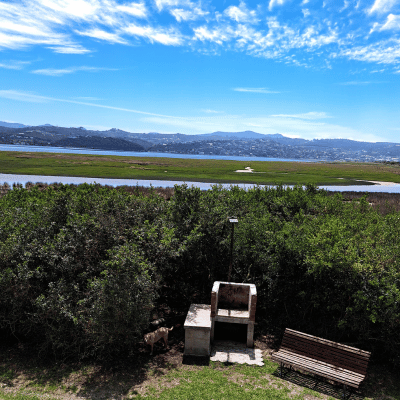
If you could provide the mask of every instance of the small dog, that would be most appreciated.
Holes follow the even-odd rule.
[[[144,341],[145,345],[150,345],[151,347],[151,351],[150,355],[154,354],[153,353],[153,349],[154,343],[155,343],[162,338],[164,342],[165,347],[168,347],[168,332],[173,330],[173,326],[172,328],[161,327],[155,331],[144,335]]]

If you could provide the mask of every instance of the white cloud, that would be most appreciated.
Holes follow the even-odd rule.
[[[75,73],[79,71],[94,72],[102,71],[106,70],[111,71],[109,70],[114,70],[116,69],[94,67],[82,66],[80,67],[72,67],[60,69],[49,68],[45,69],[40,69],[32,71],[32,73],[49,76],[61,76],[63,75]]]
[[[258,23],[257,14],[255,10],[249,10],[246,6],[246,5],[242,0],[239,5],[239,7],[235,6],[230,6],[226,9],[224,10],[224,14],[230,18],[230,19],[234,20],[239,23]]]
[[[400,61],[399,48],[400,14],[395,9],[400,0],[365,0],[362,7],[359,0],[332,0],[324,2],[326,9],[322,10],[320,2],[305,0],[269,0],[265,6],[260,5],[251,9],[245,0],[240,1],[228,6],[222,11],[215,11],[211,3],[198,0],[156,0],[152,3],[139,0],[36,0],[0,0],[0,51],[6,49],[22,49],[34,46],[42,46],[57,53],[82,55],[92,52],[91,39],[117,45],[137,45],[139,41],[170,46],[186,46],[192,50],[211,55],[227,51],[238,51],[250,56],[268,58],[294,65],[307,67],[319,62],[318,66],[324,68],[334,67],[334,59],[340,58],[378,64],[395,64]],[[280,7],[286,4],[290,5],[291,18],[282,17]],[[170,14],[175,18],[165,18],[166,13]],[[377,16],[377,21],[371,21],[371,16]],[[391,38],[383,42],[382,37],[388,38],[391,33]],[[346,16],[343,9],[350,11]],[[349,15],[355,23],[350,23]],[[365,2],[369,4],[366,10]]]
[[[240,92],[257,93],[272,94],[281,93],[277,91],[272,91],[266,88],[235,88],[232,90]]]
[[[177,7],[181,5],[186,5],[191,2],[187,1],[181,0],[155,0],[155,3],[159,11],[163,10],[165,8]]]
[[[287,118],[291,118],[307,120],[314,120],[318,119],[331,118],[327,113],[323,112],[307,112],[309,113],[293,114],[281,114],[271,115],[271,117]]]
[[[221,27],[210,30],[207,26],[201,26],[193,29],[195,35],[194,38],[203,42],[206,41],[214,42],[221,45],[225,42],[230,40],[233,36],[233,32],[229,29],[224,29]]]
[[[4,62],[0,63],[0,68],[15,70],[20,70],[24,68],[24,66],[30,64],[30,62],[28,61],[9,61],[5,63]]]
[[[131,2],[120,4],[115,0],[23,0],[19,3],[5,3],[0,1],[0,48],[18,49],[34,45],[44,45],[58,53],[69,54],[83,54],[91,52],[72,38],[76,33],[112,43],[129,44],[125,39],[119,36],[118,29],[133,20],[147,17],[147,8],[143,2]]]
[[[400,61],[400,39],[390,39],[392,40],[383,41],[375,43],[365,46],[355,46],[355,47],[342,50],[339,54],[341,56],[350,59],[372,63],[385,64],[398,64]]]
[[[330,117],[325,112],[311,112],[300,114],[281,114],[273,116],[259,116],[251,117],[243,115],[236,115],[218,114],[201,117],[183,117],[159,114],[143,111],[93,103],[89,101],[81,101],[43,96],[16,90],[0,90],[0,98],[5,98],[11,100],[38,103],[58,102],[113,110],[141,115],[141,122],[151,123],[153,127],[159,125],[163,131],[167,125],[173,132],[184,129],[191,133],[210,133],[218,130],[232,132],[243,131],[256,128],[259,133],[272,134],[279,132],[285,136],[300,137],[308,139],[319,138],[335,138],[339,137],[351,139],[370,141],[383,141],[382,138],[364,133],[348,127],[322,122],[316,120]]]
[[[92,101],[96,101],[103,100],[103,99],[95,97],[89,97],[83,96],[85,97],[75,97],[76,100]]]
[[[148,14],[147,9],[144,3],[128,3],[121,5],[117,5],[116,9],[126,14],[127,14],[140,18],[145,18]]]
[[[120,37],[117,33],[112,33],[96,28],[93,29],[85,31],[76,31],[79,35],[92,37],[93,38],[106,41],[110,43],[128,44],[128,42],[124,39]]]
[[[97,14],[101,7],[101,3],[95,0],[91,1],[85,0],[38,0],[37,2],[41,5],[50,10],[51,10],[60,15],[64,15],[66,17],[79,20],[90,20],[93,16]]]
[[[270,0],[269,5],[269,10],[271,11],[274,7],[276,5],[283,5],[285,1],[286,0]]]
[[[0,90],[0,98],[5,98],[7,99],[21,101],[35,103],[43,103],[48,102],[49,98],[43,96],[39,96],[28,92],[24,92],[15,90]]]
[[[143,122],[151,123],[151,126],[158,125],[164,129],[167,126],[171,127],[169,131],[180,131],[184,130],[191,133],[208,133],[216,131],[235,132],[239,131],[252,130],[256,128],[257,132],[265,134],[275,134],[277,131],[286,136],[295,137],[301,137],[306,139],[323,138],[336,138],[338,137],[352,139],[370,141],[383,141],[383,139],[377,136],[364,133],[354,129],[339,125],[316,121],[305,118],[297,118],[280,116],[276,117],[272,116],[266,117],[248,117],[241,115],[227,115],[223,115],[209,116],[201,118],[197,117],[178,118],[148,117],[141,118]]]
[[[400,15],[389,14],[387,17],[387,21],[382,25],[380,29],[381,31],[386,30],[400,30]]]
[[[172,29],[167,30],[158,28],[154,28],[150,26],[141,26],[132,24],[122,30],[129,35],[146,38],[151,42],[155,42],[160,43],[166,45],[170,45],[177,46],[183,44],[183,39],[179,32]]]
[[[60,46],[48,47],[51,49],[56,53],[65,54],[84,54],[89,53],[92,51],[87,49],[80,45],[63,45],[65,46]]]
[[[398,3],[398,0],[375,0],[374,4],[372,6],[368,11],[369,14],[376,13],[384,13],[389,12],[396,3]]]
[[[343,7],[338,11],[341,12],[342,12],[349,7],[350,2],[346,0],[344,0],[344,2]]]
[[[32,71],[32,73],[43,75],[52,76],[59,76],[67,74],[71,74],[71,73],[75,72],[75,70],[71,68],[66,68],[64,69],[41,69]]]
[[[196,20],[209,14],[209,12],[203,10],[197,7],[194,8],[190,10],[180,8],[173,9],[169,12],[175,17],[175,19],[179,22],[183,21]]]
[[[218,111],[210,109],[202,109],[201,111],[206,113],[213,114],[218,114],[222,113],[222,111]]]
[[[111,106],[87,102],[72,100],[51,97],[38,95],[27,92],[15,90],[0,90],[0,98],[4,98],[12,100],[23,101],[23,102],[42,103],[55,102],[68,103],[87,106],[126,112],[144,115],[166,118],[180,118],[178,117],[165,115],[137,110]]]
[[[388,83],[384,81],[348,81],[350,82],[345,82],[339,83],[339,85],[350,86],[357,86],[361,85],[362,86],[372,84]],[[383,72],[381,71],[371,71],[372,73],[377,72]]]

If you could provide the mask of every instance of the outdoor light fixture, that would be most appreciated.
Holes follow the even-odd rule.
[[[233,257],[233,250],[234,232],[234,227],[237,222],[238,224],[238,220],[237,217],[229,217],[229,223],[230,223],[232,227],[231,234],[231,238],[230,257],[230,264],[229,269],[227,282],[230,282],[232,269]]]

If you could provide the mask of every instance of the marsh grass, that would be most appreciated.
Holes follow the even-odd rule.
[[[189,181],[219,183],[248,183],[272,185],[277,184],[293,185],[298,184],[335,185],[353,185],[368,184],[364,181],[374,180],[400,183],[400,168],[399,164],[334,162],[328,163],[245,161],[205,159],[189,159],[87,155],[39,153],[19,152],[0,152],[0,173],[61,176],[161,180]],[[247,167],[254,168],[254,173],[237,173],[236,170],[242,170]]]

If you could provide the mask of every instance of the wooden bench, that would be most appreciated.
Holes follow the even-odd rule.
[[[347,386],[357,389],[365,377],[370,356],[370,352],[365,351],[296,331],[286,328],[279,351],[272,355],[272,360],[279,362],[281,367],[280,372],[282,377],[282,366],[287,366],[292,367],[317,375],[330,379],[343,385],[343,398],[346,394]]]

